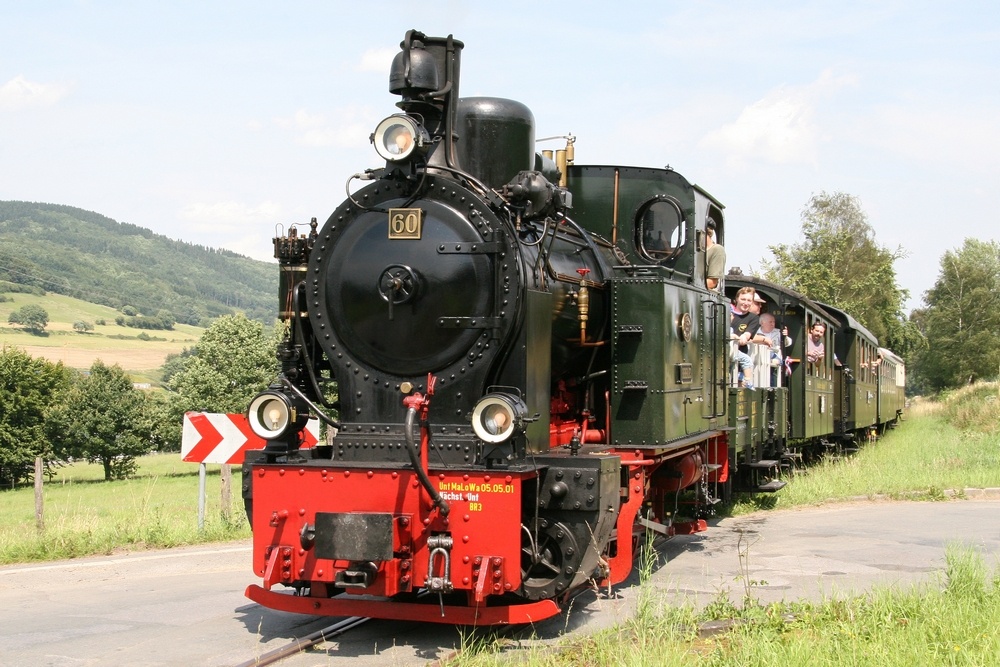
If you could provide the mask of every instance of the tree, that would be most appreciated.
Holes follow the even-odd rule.
[[[919,344],[919,339],[903,315],[903,306],[909,294],[897,284],[894,262],[906,255],[901,247],[891,251],[877,244],[874,231],[857,197],[841,192],[830,194],[823,192],[812,197],[802,213],[803,242],[791,246],[784,244],[768,247],[774,256],[774,264],[765,261],[764,278],[796,290],[817,301],[835,305],[851,314],[877,337],[880,343],[905,355],[911,346]]]
[[[172,330],[176,323],[176,319],[170,311],[164,309],[160,309],[156,316],[160,324],[160,327],[167,330]]]
[[[36,304],[26,304],[19,309],[10,313],[8,323],[20,325],[26,329],[35,333],[41,333],[48,323],[48,314],[46,310]]]
[[[103,467],[106,480],[127,478],[136,471],[136,458],[149,452],[155,445],[153,424],[146,395],[133,387],[132,381],[118,365],[108,366],[99,360],[92,365],[88,374],[78,376],[61,404],[51,410],[48,416],[47,430],[58,456],[83,458],[92,463],[100,463]]]
[[[166,356],[163,364],[160,369],[160,375],[162,383],[169,388],[173,388],[173,379],[176,374],[183,370],[185,365],[191,357],[196,356],[196,349],[186,347],[179,353],[171,353]]]
[[[267,387],[278,371],[275,341],[266,335],[262,324],[249,319],[242,314],[219,317],[199,339],[194,356],[189,358],[183,370],[173,375],[172,386],[185,400],[189,408],[217,412],[244,412],[255,394]]]
[[[79,320],[73,323],[73,330],[82,333],[86,333],[94,330],[94,325],[87,321]]]
[[[276,355],[277,338],[266,334],[263,325],[241,314],[219,317],[201,337],[191,356],[183,358],[183,368],[172,373],[169,386],[176,393],[171,403],[173,410],[172,423],[176,423],[176,442],[179,443],[182,418],[185,411],[244,413],[253,397],[268,386],[279,370]]]
[[[43,359],[33,359],[20,349],[4,347],[0,352],[0,482],[12,485],[30,477],[36,455],[51,458],[52,453],[45,435],[44,423],[47,410],[58,401],[69,386],[70,378],[68,370],[60,363],[54,364]]]
[[[165,392],[151,392],[146,394],[147,401],[146,410],[144,414],[151,434],[151,442],[152,448],[158,451],[180,451],[180,445],[182,424],[175,421],[175,415],[171,403],[171,396]]]
[[[927,339],[928,347],[919,354],[914,365],[918,380],[926,384],[928,389],[937,390],[957,386],[978,378],[994,378],[1000,369],[1000,244],[967,238],[959,250],[946,252],[940,261],[940,271],[934,286],[924,296],[925,308],[914,313],[914,319]]]

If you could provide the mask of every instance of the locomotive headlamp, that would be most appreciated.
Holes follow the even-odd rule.
[[[428,136],[426,132],[414,118],[406,115],[393,115],[380,122],[371,138],[377,152],[383,159],[394,162],[405,160],[411,156],[415,150],[423,148]]]
[[[514,434],[523,430],[525,422],[526,406],[519,397],[504,393],[491,393],[483,397],[474,408],[472,416],[472,425],[476,435],[486,443],[499,443],[508,439]]]
[[[292,397],[279,391],[267,390],[254,398],[248,409],[248,420],[251,430],[259,437],[266,440],[274,440],[298,433],[306,425],[308,418],[308,410]]]

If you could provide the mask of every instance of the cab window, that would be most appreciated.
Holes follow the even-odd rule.
[[[642,205],[637,212],[636,225],[636,246],[640,255],[649,261],[660,264],[674,260],[681,254],[684,246],[684,217],[679,205],[672,197],[660,196]]]

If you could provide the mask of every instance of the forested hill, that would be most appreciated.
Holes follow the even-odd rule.
[[[276,265],[244,257],[232,252],[173,240],[130,223],[121,223],[99,214],[69,206],[0,200],[0,292],[31,287],[121,309],[128,304],[144,315],[155,315],[167,310],[178,322],[205,325],[209,319],[238,310],[267,324],[274,320],[277,310],[278,271]]]

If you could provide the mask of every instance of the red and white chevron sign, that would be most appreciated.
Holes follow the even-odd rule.
[[[245,414],[232,414],[189,412],[184,414],[182,438],[182,460],[187,462],[225,464],[243,464],[245,450],[263,449],[266,442],[251,431]],[[306,425],[304,448],[314,447],[318,439],[319,421],[311,418]]]

